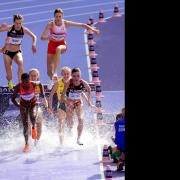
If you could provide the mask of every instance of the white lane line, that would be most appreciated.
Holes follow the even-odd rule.
[[[98,11],[90,11],[92,12],[81,13],[72,15],[64,16],[65,18],[72,17],[80,16],[87,15],[96,14],[100,12]],[[37,23],[49,21],[51,18],[45,18],[47,19],[36,20],[28,22],[23,23],[24,25]],[[113,14],[113,9],[106,9],[108,10],[103,10],[103,12],[110,12],[110,10]]]
[[[104,169],[102,161],[102,150],[100,140],[99,132],[99,128],[97,124],[96,125],[95,123],[95,127],[97,135],[97,141],[98,145],[97,146],[98,150],[97,148],[98,152],[98,157],[100,164],[99,162],[100,168],[101,180],[105,180]],[[95,112],[93,115],[94,115],[94,119],[97,119]],[[96,121],[94,122],[96,123]]]
[[[21,7],[17,8],[8,9],[0,10],[0,12],[7,12],[17,10],[30,9],[35,8],[39,7],[37,8],[41,7],[50,6],[62,4],[74,3],[75,2],[86,1],[84,0],[70,0],[72,1],[59,2],[42,4],[30,6]]]
[[[116,93],[125,92],[125,90],[120,90],[114,91],[116,90],[112,91],[107,91],[109,90],[105,91],[102,92],[109,92],[113,93],[111,92]]]
[[[101,162],[102,160],[102,149],[99,141],[98,146],[98,157],[100,162],[100,166],[101,180],[105,180],[105,177],[103,163]],[[97,125],[96,125],[97,139],[100,140],[99,131],[99,129]]]
[[[91,67],[90,64],[90,57],[89,56],[85,56],[88,58],[86,58],[87,60],[88,72],[89,78],[89,82],[92,82],[92,75],[90,67]],[[89,48],[87,43],[88,41],[86,32],[88,31],[86,29],[84,32],[84,38],[85,48],[86,54],[89,54]]]
[[[102,5],[106,5],[113,4],[117,2],[120,3],[124,3],[119,1],[118,1],[115,1],[111,2],[99,3],[88,5],[78,6],[67,8],[62,9],[65,11],[68,10],[78,9],[82,8],[93,7]],[[23,14],[24,17],[36,15],[49,13],[53,13],[53,10],[47,10],[45,11],[35,12],[33,13]],[[3,20],[12,19],[12,16],[8,16],[10,17],[6,17],[0,18],[0,20]]]
[[[36,0],[22,0],[20,1],[16,1],[10,2],[0,3],[0,5],[6,5],[13,4],[22,3],[34,1],[38,1]]]

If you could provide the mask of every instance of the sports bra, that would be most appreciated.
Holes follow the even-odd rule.
[[[56,41],[61,41],[66,39],[67,30],[66,29],[64,22],[64,20],[62,20],[62,24],[63,25],[59,26],[56,25],[54,20],[51,21],[50,35],[50,39]]]
[[[7,39],[8,43],[9,43],[13,45],[21,45],[24,34],[24,31],[22,26],[21,29],[19,31],[15,30],[15,29],[14,25],[13,25],[10,30],[11,31],[7,32]]]
[[[29,85],[30,86],[28,90],[27,88],[27,90],[23,88],[22,83],[20,83],[20,96],[23,100],[28,101],[32,100],[35,96],[35,90],[31,81]]]
[[[76,87],[73,83],[73,81],[74,80],[70,79],[70,83],[66,93],[67,97],[72,100],[81,100],[81,95],[84,90],[85,87],[82,80],[80,80],[80,84],[77,86]]]

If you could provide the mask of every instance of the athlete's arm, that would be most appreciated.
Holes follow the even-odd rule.
[[[87,82],[83,80],[83,85],[84,83],[85,88],[87,91],[87,100],[90,107],[91,105],[90,99],[91,93],[91,88]]]
[[[68,83],[65,83],[63,92],[62,93],[61,98],[63,102],[67,103],[66,97],[66,93],[68,88],[70,84],[70,81],[66,82]]]
[[[36,53],[37,49],[36,50],[37,39],[36,35],[29,30],[28,28],[24,27],[24,32],[30,36],[31,36],[33,41],[32,48],[33,53]]]
[[[82,92],[81,96],[82,94],[82,96],[86,101],[90,107],[93,107],[92,103],[88,100],[88,98],[84,92]]]
[[[43,32],[41,36],[41,40],[49,40],[49,36],[47,36],[47,34],[50,30],[50,28],[51,24],[49,23],[48,23]]]
[[[91,30],[97,34],[101,33],[100,32],[99,30],[92,27],[84,23],[79,23],[65,20],[64,22],[67,27],[70,26],[82,27],[83,28],[89,30]]]
[[[0,28],[0,32],[7,31],[9,31],[11,27],[10,25],[4,24],[6,25],[1,25]]]
[[[58,86],[58,82],[55,84],[54,85],[50,93],[49,100],[49,108],[51,112],[53,112],[52,103],[53,97],[55,93],[57,90]]]
[[[43,85],[41,83],[39,84],[40,90],[40,97],[42,98],[42,102],[45,108],[48,108],[48,104],[47,99],[46,99]]]
[[[12,95],[11,100],[15,106],[20,107],[20,105],[16,100],[18,94],[20,90],[20,84],[17,84],[14,88],[14,90]]]

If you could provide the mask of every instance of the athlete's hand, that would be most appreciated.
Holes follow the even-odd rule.
[[[3,53],[3,48],[0,48],[0,53]]]
[[[46,99],[47,98],[42,98],[42,102],[45,108],[48,108],[48,103]]]
[[[100,30],[99,30],[95,28],[93,28],[93,32],[97,34],[100,34]]]
[[[34,55],[37,51],[36,46],[34,45],[32,45],[32,51]]]
[[[86,102],[88,103],[88,106],[92,108],[94,106],[90,101]]]
[[[45,38],[47,39],[46,40],[50,41],[48,40],[50,40],[50,36],[49,36]]]
[[[0,48],[0,53],[4,53],[6,48],[7,47],[2,47],[4,48]]]

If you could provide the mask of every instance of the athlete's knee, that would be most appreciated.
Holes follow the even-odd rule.
[[[37,114],[34,110],[30,112],[30,117],[33,127],[35,125],[37,116]]]
[[[62,53],[62,48],[61,47],[57,47],[56,49],[56,53]]]
[[[18,67],[22,67],[23,65],[23,60],[19,60],[18,63],[17,61]]]

